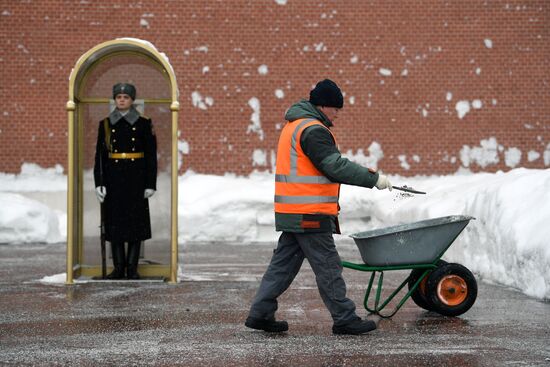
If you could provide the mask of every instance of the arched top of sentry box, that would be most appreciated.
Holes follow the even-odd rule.
[[[69,82],[69,99],[67,107],[69,109],[74,106],[76,93],[81,87],[87,73],[91,69],[98,63],[112,55],[123,53],[137,54],[135,56],[145,57],[162,70],[166,75],[170,85],[171,103],[172,110],[177,110],[179,106],[178,100],[179,94],[175,73],[165,54],[158,51],[154,45],[147,41],[131,38],[123,38],[104,42],[92,48],[81,56],[76,63],[70,75]]]

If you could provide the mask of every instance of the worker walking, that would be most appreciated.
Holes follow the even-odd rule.
[[[278,146],[275,181],[275,216],[276,230],[282,232],[272,258],[253,301],[245,325],[250,328],[272,332],[288,331],[288,322],[275,320],[275,313],[278,307],[277,299],[291,284],[306,257],[315,275],[318,288],[322,299],[333,319],[332,333],[337,334],[362,334],[377,328],[372,320],[363,320],[357,316],[355,304],[346,295],[346,285],[342,275],[343,267],[333,239],[333,233],[340,233],[338,221],[340,183],[365,187],[391,190],[391,184],[386,176],[343,158],[337,147],[335,138],[330,129],[343,105],[343,96],[339,87],[333,81],[326,79],[319,82],[310,93],[309,101],[303,100],[290,107],[285,117],[288,122],[282,130]]]

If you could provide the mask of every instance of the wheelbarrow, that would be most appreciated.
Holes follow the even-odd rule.
[[[343,261],[342,265],[347,268],[371,273],[364,299],[364,306],[367,311],[385,318],[391,318],[410,297],[421,308],[447,316],[458,316],[468,311],[477,298],[477,283],[471,271],[459,263],[449,263],[440,259],[473,217],[456,215],[443,217],[362,232],[351,235],[358,248],[364,263],[360,264]],[[384,272],[396,270],[412,270],[407,277],[385,300],[381,300]],[[390,313],[381,313],[385,308],[406,285],[408,286],[408,291]],[[369,300],[377,273],[379,273],[378,283],[374,300],[374,306],[370,305]]]

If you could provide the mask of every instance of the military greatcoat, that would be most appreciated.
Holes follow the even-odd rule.
[[[104,203],[105,236],[107,241],[116,242],[142,241],[151,238],[151,228],[148,199],[143,198],[145,189],[156,189],[157,169],[156,140],[151,120],[139,114],[134,110],[125,116],[113,114],[99,123],[96,148],[94,172],[95,187],[105,186],[107,194]]]

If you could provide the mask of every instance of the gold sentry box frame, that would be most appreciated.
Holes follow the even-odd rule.
[[[95,46],[80,57],[70,75],[69,82],[69,98],[66,105],[68,116],[68,167],[67,214],[67,271],[66,284],[73,284],[75,277],[86,276],[101,276],[101,266],[82,266],[83,246],[83,179],[81,136],[79,130],[81,118],[79,105],[83,103],[109,103],[109,98],[80,98],[80,92],[86,87],[87,77],[94,68],[114,55],[122,54],[147,60],[153,67],[157,68],[168,81],[170,88],[170,98],[148,99],[144,103],[169,103],[171,112],[171,179],[170,238],[170,265],[158,264],[144,264],[139,267],[140,273],[145,276],[159,276],[165,278],[170,283],[177,283],[178,251],[178,155],[177,147],[178,127],[179,95],[174,71],[164,55],[160,53],[153,45],[145,41],[127,38],[108,41]]]

